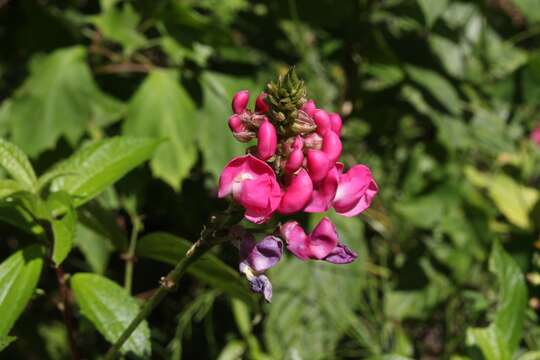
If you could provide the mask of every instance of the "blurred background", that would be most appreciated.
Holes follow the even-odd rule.
[[[234,140],[227,127],[232,95],[239,90],[263,91],[265,84],[294,64],[318,106],[340,113],[344,119],[344,163],[366,163],[372,170],[381,190],[371,209],[356,218],[345,219],[329,214],[337,224],[343,241],[360,253],[357,262],[339,267],[317,262],[304,263],[290,256],[269,272],[275,289],[272,305],[229,296],[226,284],[217,285],[203,276],[187,277],[151,317],[153,359],[512,359],[539,359],[540,257],[540,148],[529,136],[540,121],[540,2],[536,0],[318,0],[259,1],[237,0],[65,0],[0,0],[0,135],[21,147],[31,158],[38,174],[88,141],[122,134],[168,138],[147,165],[137,169],[89,206],[101,206],[124,237],[141,224],[139,235],[163,230],[194,241],[210,213],[226,206],[216,199],[216,181],[228,159],[243,153],[245,147]],[[64,327],[53,300],[58,297],[52,275],[46,271],[34,299],[12,332],[20,339],[0,355],[4,359],[63,359],[69,357]],[[124,262],[105,234],[94,231],[90,222],[79,225],[76,241],[78,249],[65,265],[67,272],[94,271],[121,282]],[[155,259],[138,259],[135,270],[134,293],[143,300],[171,265]],[[107,343],[78,312],[80,346],[85,358],[95,359],[107,349]],[[0,257],[4,258],[30,237],[10,225],[0,224]],[[214,253],[235,272],[239,256],[232,246],[222,246]],[[302,218],[303,223],[315,223],[319,219]]]

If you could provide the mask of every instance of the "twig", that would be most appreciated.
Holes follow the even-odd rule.
[[[73,317],[69,300],[69,291],[66,285],[66,276],[61,266],[57,266],[55,269],[56,276],[61,298],[61,310],[63,314],[64,322],[66,326],[68,338],[69,347],[72,355],[72,359],[76,360],[80,360],[80,355],[77,347],[76,338],[76,331],[73,320]]]
[[[125,261],[125,271],[124,286],[127,292],[131,294],[133,277],[134,266],[136,259],[135,253],[138,235],[142,227],[141,219],[135,214],[130,214],[132,225],[132,229],[128,251],[124,254],[123,258]]]
[[[96,73],[106,74],[127,73],[147,73],[152,70],[153,66],[142,64],[127,62],[123,62],[125,63],[111,64],[105,65],[100,67],[96,69]]]

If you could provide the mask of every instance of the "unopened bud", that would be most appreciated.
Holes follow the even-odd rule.
[[[311,149],[320,150],[322,147],[323,141],[322,137],[318,134],[317,133],[313,133],[304,137],[304,146],[309,149]]]
[[[340,139],[338,135],[332,131],[327,131],[323,136],[323,141],[322,150],[328,157],[332,164],[335,164],[339,157],[341,153],[342,149],[342,144]]]
[[[300,110],[297,117],[291,126],[292,131],[299,134],[307,134],[313,132],[317,127],[313,118],[309,116],[306,112]]]
[[[234,95],[232,102],[232,109],[235,114],[239,114],[246,110],[249,99],[249,91],[247,90],[241,90]]]
[[[229,118],[228,125],[232,132],[235,139],[241,142],[248,142],[255,138],[255,133],[248,130],[242,120],[241,116],[235,114]]]
[[[329,115],[323,110],[319,110],[315,112],[313,116],[315,123],[317,127],[317,133],[321,135],[321,136],[325,134],[327,131],[331,129],[331,123]]]
[[[307,154],[307,166],[309,174],[313,182],[316,183],[320,181],[325,178],[328,172],[331,167],[329,158],[325,153],[319,150],[309,150]]]
[[[317,109],[316,110],[316,105],[314,101],[313,100],[309,100],[302,106],[301,110],[305,112],[311,117],[312,117]]]
[[[285,163],[284,169],[284,173],[291,174],[295,172],[302,166],[304,159],[304,154],[302,150],[300,149],[296,149],[292,151],[292,152]]]
[[[266,102],[265,100],[267,96],[268,95],[264,92],[262,92],[257,98],[255,104],[255,112],[260,114],[264,114],[269,111],[269,106]]]
[[[257,135],[258,142],[257,146],[258,152],[258,157],[263,160],[267,160],[275,154],[277,146],[277,135],[275,127],[266,119],[265,119],[259,128]]]
[[[342,124],[342,120],[339,114],[335,113],[331,113],[329,114],[331,126],[332,131],[339,135],[341,134]]]

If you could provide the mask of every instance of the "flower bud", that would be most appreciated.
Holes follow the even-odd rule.
[[[330,113],[329,115],[331,124],[331,128],[335,133],[339,135],[341,134],[342,124],[342,120],[339,114],[335,113]]]
[[[235,114],[239,114],[246,110],[249,99],[249,91],[247,90],[241,90],[234,95],[232,102],[232,109]]]
[[[313,182],[317,183],[326,177],[330,168],[330,162],[326,154],[319,150],[309,150],[307,154],[307,168],[310,176]]]
[[[263,92],[256,98],[255,107],[255,112],[261,114],[265,114],[269,109],[269,107],[265,100],[267,96],[268,95],[264,92]]]
[[[291,126],[292,131],[299,134],[305,134],[313,132],[317,127],[313,118],[312,118],[302,110],[298,111],[298,116],[295,120]]]
[[[327,155],[329,160],[330,160],[331,164],[335,164],[339,157],[341,153],[342,149],[342,145],[340,139],[338,135],[332,131],[327,131],[323,136],[322,151]]]
[[[309,149],[320,150],[322,147],[323,140],[321,136],[315,132],[304,137],[304,146]]]
[[[275,154],[277,146],[277,135],[275,127],[266,119],[265,119],[259,128],[257,135],[258,142],[257,147],[258,153],[258,157],[263,160],[267,160]]]
[[[285,163],[284,169],[285,173],[290,174],[294,173],[295,172],[302,166],[304,159],[304,154],[302,150],[303,149],[296,149],[292,151]]]
[[[255,133],[247,130],[239,115],[235,114],[229,118],[228,124],[235,138],[236,139],[241,142],[248,142],[255,138]]]
[[[330,118],[327,113],[323,110],[318,110],[314,113],[313,117],[317,127],[317,133],[321,135],[321,136],[325,134],[327,131],[331,129],[331,125]]]
[[[310,177],[306,171],[302,169],[298,174],[292,176],[290,183],[283,193],[280,205],[279,204],[278,210],[280,213],[286,215],[295,213],[303,209],[309,201],[313,190],[313,184]]]
[[[309,115],[307,116],[313,117],[314,114],[317,109],[316,110],[316,105],[314,101],[313,100],[309,100],[302,106],[301,110],[307,113]]]

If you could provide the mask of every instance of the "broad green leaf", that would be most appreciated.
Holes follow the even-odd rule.
[[[0,352],[4,350],[6,348],[13,342],[17,339],[16,337],[8,336],[6,337],[0,338]]]
[[[113,250],[113,247],[107,238],[97,231],[79,222],[75,234],[75,244],[84,256],[92,271],[101,274],[105,273],[110,256]]]
[[[511,178],[502,174],[497,174],[491,179],[491,183],[489,187],[489,194],[498,208],[510,222],[519,227],[525,229],[529,229],[531,225],[529,218],[529,214],[539,198],[539,194],[538,190],[521,185]]]
[[[200,280],[215,288],[223,291],[229,295],[244,301],[249,304],[253,304],[253,297],[248,289],[247,284],[237,271],[234,270],[213,255],[207,254],[188,268],[188,272]],[[144,257],[174,265],[183,258],[187,250],[191,247],[192,243],[186,240],[167,233],[153,233],[143,237],[138,241],[136,254],[140,257]]]
[[[11,177],[18,182],[28,190],[32,190],[35,188],[37,181],[33,168],[25,154],[15,145],[3,139],[0,139],[0,166],[4,168]],[[1,187],[0,191],[2,191]]]
[[[123,128],[123,134],[138,136],[152,136],[158,138],[165,138],[169,140],[157,150],[150,163],[152,171],[156,176],[161,178],[176,190],[180,188],[181,182],[188,174],[197,159],[197,151],[195,143],[198,127],[195,115],[195,104],[181,85],[176,71],[164,70],[154,70],[148,75],[131,100],[128,107],[128,113]]]
[[[78,213],[79,221],[87,228],[102,238],[107,240],[119,251],[123,251],[127,249],[128,242],[125,234],[119,227],[116,221],[117,214],[103,206],[99,201],[95,200],[86,204],[82,207],[78,208]]]
[[[540,351],[528,351],[517,358],[517,360],[539,360],[540,358]]]
[[[439,0],[435,1],[431,0],[417,0],[419,5],[421,8],[425,18],[427,26],[430,27],[434,24],[437,19],[445,10],[448,5],[448,0]]]
[[[214,175],[217,180],[223,168],[230,159],[243,153],[245,148],[245,144],[240,143],[234,139],[227,125],[227,120],[230,113],[230,102],[235,92],[241,89],[248,89],[253,87],[253,83],[244,78],[235,78],[216,73],[206,72],[201,79],[203,91],[203,104],[201,109],[198,114],[200,124],[200,128],[198,132],[198,138],[199,146],[204,156],[204,162],[205,168]]]
[[[5,197],[0,199],[0,219],[5,221],[27,232],[36,234],[42,232],[42,227],[34,220],[48,220],[51,214],[43,202],[36,194],[25,191],[18,191],[12,193]]]
[[[25,190],[24,186],[16,181],[9,179],[0,179],[0,199],[21,191]]]
[[[72,248],[76,229],[77,221],[75,209],[71,208],[59,219],[53,219],[52,224],[52,228],[54,239],[54,244],[52,258],[53,262],[58,266],[65,260]]]
[[[75,206],[79,206],[96,196],[125,175],[131,170],[151,157],[159,143],[156,139],[125,137],[115,137],[109,139],[93,142],[81,148],[69,158],[58,164],[51,172],[63,174],[56,178],[51,185],[51,191],[64,191],[74,197]]]
[[[16,252],[0,264],[0,314],[2,314],[2,319],[0,322],[0,339],[6,337],[14,324],[25,308],[31,298],[40,276],[43,264],[43,253],[41,247],[34,245],[23,249]]]
[[[137,31],[137,27],[140,21],[140,16],[133,8],[131,4],[127,3],[123,3],[120,7],[114,5],[105,5],[109,0],[101,1],[102,12],[98,15],[90,17],[90,22],[94,24],[101,32],[105,38],[112,40],[122,45],[126,55],[130,55],[136,50],[146,45],[147,41],[143,35]]]
[[[86,63],[86,50],[82,47],[72,47],[57,50],[48,55],[34,58],[30,67],[30,75],[16,93],[12,100],[9,111],[9,120],[13,142],[33,158],[44,150],[53,148],[62,135],[74,146],[87,129],[106,125],[119,118],[124,106],[113,98],[101,92],[93,78],[90,69]]]
[[[451,113],[457,115],[461,113],[462,106],[461,99],[451,83],[439,74],[431,70],[409,65],[407,65],[405,69],[412,80],[421,86]]]
[[[228,342],[219,355],[217,360],[233,360],[242,359],[244,354],[246,350],[246,345],[244,341],[238,340],[233,340]]]
[[[137,301],[133,298],[121,287],[114,282],[100,275],[88,273],[76,273],[71,280],[71,286],[82,313],[110,343],[114,343],[135,317],[140,309]],[[149,358],[151,350],[150,335],[150,331],[147,322],[143,321],[128,339],[121,349],[122,354],[132,353],[140,357]]]
[[[467,332],[467,339],[469,344],[478,346],[482,351],[487,360],[510,360],[518,348],[523,330],[527,300],[527,291],[523,275],[519,267],[511,256],[507,254],[499,243],[495,243],[490,257],[489,268],[497,277],[499,287],[498,304],[494,320],[487,328],[469,328]]]
[[[320,261],[303,262],[293,257],[286,257],[270,270],[269,277],[274,285],[272,302],[264,327],[264,339],[272,358],[326,359],[334,350],[343,334],[350,329],[357,341],[373,352],[379,352],[378,343],[375,339],[375,335],[359,326],[354,311],[360,300],[359,294],[365,285],[365,262],[369,253],[363,238],[363,225],[358,218],[343,218],[331,215],[340,235],[340,239],[358,253],[359,258],[351,264],[338,266]],[[310,230],[317,223],[318,217],[311,222]]]
[[[364,82],[364,86],[367,90],[374,91],[380,91],[389,87],[391,87],[401,82],[404,78],[404,74],[400,67],[395,65],[383,64],[369,64],[365,70],[365,72],[374,77]]]

